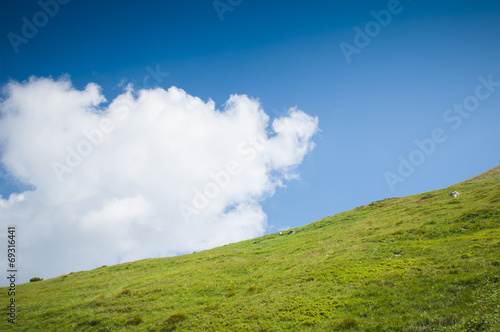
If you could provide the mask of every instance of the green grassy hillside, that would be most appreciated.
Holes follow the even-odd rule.
[[[206,251],[177,257],[145,260],[65,275],[52,279],[17,286],[17,329],[23,331],[119,331],[302,331],[500,331],[500,166],[472,179],[445,189],[402,198],[386,199],[323,219],[294,230],[295,234],[272,234]],[[7,331],[13,328],[7,321],[7,288],[0,290],[0,330]],[[462,194],[456,198],[449,196],[454,189]]]

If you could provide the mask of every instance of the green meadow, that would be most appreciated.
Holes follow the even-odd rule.
[[[406,197],[386,199],[323,219],[289,231],[271,234],[205,251],[176,257],[150,259],[67,274],[51,279],[16,286],[17,317],[15,326],[8,322],[8,288],[0,289],[0,331],[27,331],[500,331],[500,166],[476,177],[448,188]],[[455,198],[449,195],[454,189],[461,194]]]

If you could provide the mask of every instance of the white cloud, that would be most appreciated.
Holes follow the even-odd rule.
[[[274,193],[275,188],[296,175],[296,168],[313,148],[312,137],[318,129],[318,119],[292,108],[286,117],[274,120],[270,126],[268,116],[261,108],[259,102],[244,95],[231,95],[223,110],[216,109],[213,101],[205,102],[177,88],[133,91],[130,87],[106,106],[99,108],[105,100],[96,84],[89,84],[82,92],[73,88],[69,79],[32,78],[24,83],[11,82],[4,87],[4,98],[0,104],[0,131],[1,161],[12,175],[36,189],[0,201],[0,223],[18,225],[20,261],[23,282],[34,276],[47,278],[77,270],[143,258],[165,256],[200,250],[261,235],[266,229],[266,216],[259,203]]]

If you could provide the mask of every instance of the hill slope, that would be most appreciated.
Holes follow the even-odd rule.
[[[326,218],[294,230],[294,234],[272,234],[206,251],[177,257],[145,260],[66,275],[49,280],[17,286],[17,328],[22,331],[50,330],[68,331],[73,330],[90,331],[123,330],[152,331],[328,331],[337,330],[382,331],[467,331],[498,330],[500,326],[500,166],[474,178],[449,188],[407,197],[383,200]],[[13,326],[7,322],[7,288],[0,290],[0,330],[9,330]],[[452,189],[462,194],[456,198],[450,196]]]

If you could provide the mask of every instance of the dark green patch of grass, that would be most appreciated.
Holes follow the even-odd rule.
[[[254,293],[260,291],[262,291],[263,287],[257,286],[252,286],[254,285],[250,286],[249,286],[247,290],[248,293]]]
[[[124,290],[120,290],[117,294],[117,297],[120,297],[125,295],[129,295],[131,294],[131,290],[129,289],[122,289]]]
[[[226,298],[227,296],[228,298],[234,296],[236,293],[234,291],[231,291],[227,292],[224,294]]]
[[[163,325],[161,331],[173,331],[177,329],[179,323],[187,319],[187,315],[186,314],[182,312],[177,312],[179,313],[174,313],[169,316]]]
[[[139,325],[143,321],[141,317],[137,315],[134,315],[134,316],[128,319],[127,318],[126,324],[129,325]]]
[[[342,330],[346,330],[351,329],[358,326],[359,324],[356,319],[350,317],[346,317],[341,320],[337,326],[338,329]]]

